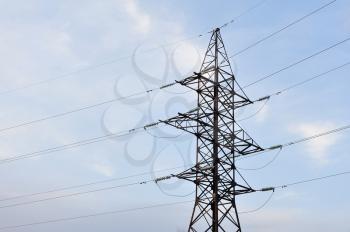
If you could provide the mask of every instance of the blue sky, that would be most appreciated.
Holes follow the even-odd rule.
[[[134,0],[66,1],[14,0],[0,2],[0,76],[1,80],[0,95],[1,116],[0,129],[139,91],[181,78],[198,70],[209,38],[205,32],[233,18],[259,1],[216,1],[138,1]],[[157,139],[144,132],[121,139],[115,139],[54,153],[44,156],[0,165],[1,198],[48,190],[56,188],[191,164],[195,158],[193,138],[170,128],[162,128],[152,131],[153,135],[177,138]],[[195,95],[179,87],[175,87],[166,91],[159,91],[145,97],[123,101],[14,129],[0,132],[0,155],[1,159],[135,127],[191,109],[195,104]],[[349,123],[349,67],[344,68],[271,99],[258,115],[240,123],[258,143],[265,147],[286,142],[338,127]],[[332,231],[349,232],[350,228],[346,221],[350,204],[348,200],[349,191],[347,175],[325,181],[296,186],[278,191],[264,208],[254,213],[241,215],[244,231]],[[237,81],[244,85],[344,39],[350,35],[349,1],[339,0],[333,4],[298,24],[236,57],[232,61]],[[170,181],[160,185],[162,191],[154,184],[117,189],[28,205],[0,209],[1,222],[0,227],[58,218],[193,199],[193,195],[182,197],[168,195],[189,195],[194,187],[188,183]],[[349,170],[349,132],[344,132],[283,149],[276,161],[262,170],[242,172],[252,186],[259,187],[284,184],[298,180]],[[43,225],[12,230],[29,232],[54,231],[186,231],[193,204],[187,204],[75,221]],[[261,38],[328,2],[312,0],[306,1],[269,0],[221,31],[227,51],[231,55]],[[348,42],[247,89],[246,94],[253,99],[269,94],[350,61]],[[268,193],[259,193],[239,198],[239,210],[246,211],[258,208],[269,197]],[[244,168],[258,167],[270,161],[274,152],[238,162]],[[132,182],[151,178],[164,172],[108,183],[93,187],[56,193],[63,194]],[[56,195],[52,194],[13,201],[0,202],[0,206]],[[6,93],[6,91],[56,77],[56,80]],[[249,107],[238,116],[243,118],[256,112],[260,105]],[[185,38],[184,42],[168,44]]]

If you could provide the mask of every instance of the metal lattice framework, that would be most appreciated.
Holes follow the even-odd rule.
[[[235,231],[240,232],[241,228],[236,205],[236,196],[243,194],[254,192],[236,168],[235,163],[235,157],[258,152],[263,150],[235,121],[235,110],[252,103],[237,83],[232,71],[219,29],[215,29],[212,34],[200,72],[179,82],[183,86],[190,88],[198,93],[198,101],[197,108],[186,113],[181,113],[177,116],[162,122],[193,134],[197,137],[197,158],[195,166],[177,175],[176,177],[194,182],[196,186],[196,198],[191,220],[188,231],[196,232],[201,231]]]

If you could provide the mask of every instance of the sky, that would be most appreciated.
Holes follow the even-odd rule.
[[[237,19],[221,31],[228,55],[233,54],[328,2],[323,0],[296,1],[286,0],[268,0],[240,17],[235,17],[260,2],[256,0],[212,1],[194,1],[116,0],[86,1],[0,0],[0,108],[0,160],[95,137],[130,129],[170,117],[195,107],[196,95],[178,86],[92,108],[52,119],[4,130],[12,126],[153,88],[178,80],[198,71],[209,39],[208,31],[233,19]],[[65,231],[128,231],[179,232],[186,231],[192,211],[192,203],[150,209],[12,229],[1,229],[9,226],[153,205],[194,200],[193,185],[184,181],[170,180],[157,185],[153,183],[113,189],[30,204],[12,206],[18,203],[39,200],[45,198],[142,181],[179,171],[195,162],[195,141],[193,137],[171,128],[162,127],[148,131],[55,152],[38,157],[0,164],[0,231],[52,232]],[[262,109],[262,103],[252,105],[238,112],[237,119],[255,116],[239,123],[262,147],[269,147],[349,124],[349,80],[346,76],[350,70],[348,66],[272,98]],[[348,213],[350,209],[348,175],[291,187],[276,191],[266,205],[258,211],[240,215],[243,230],[252,232],[277,231],[291,232],[328,231],[349,232]],[[349,37],[350,32],[349,1],[338,0],[319,12],[230,60],[237,80],[243,86],[299,60]],[[257,188],[281,185],[301,180],[350,170],[349,143],[350,133],[345,131],[283,149],[276,160],[261,170],[248,171],[272,161],[275,151],[239,161],[237,165],[250,184]],[[252,100],[270,94],[350,61],[350,42],[347,42],[246,89],[246,93]],[[144,175],[102,184],[13,200],[2,199],[76,185],[139,174]],[[239,212],[253,211],[263,205],[269,197],[269,193],[256,193],[238,198]],[[176,166],[177,170],[156,172]]]

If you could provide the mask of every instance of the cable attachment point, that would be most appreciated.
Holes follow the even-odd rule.
[[[167,88],[176,84],[176,82],[172,82],[174,83],[167,84],[160,87],[160,89],[162,89]]]
[[[274,187],[265,187],[266,188],[262,188],[260,191],[264,192],[267,191],[273,191],[274,193],[275,189]]]
[[[144,126],[145,131],[146,130],[151,127],[157,126],[159,123],[160,122],[154,122],[156,123],[152,123]]]
[[[272,146],[266,149],[269,150],[282,149],[283,147],[283,145],[274,145],[276,146]]]
[[[269,94],[268,96],[262,97],[256,100],[255,102],[264,101],[265,100],[269,100],[271,96]]]
[[[201,108],[197,107],[193,109],[192,109],[186,113],[192,113],[197,111]]]
[[[161,177],[154,179],[154,181],[157,185],[158,182],[173,178],[174,176],[175,175],[171,175],[167,176]]]

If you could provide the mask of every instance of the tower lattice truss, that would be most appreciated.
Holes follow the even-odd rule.
[[[236,157],[254,153],[264,150],[235,122],[235,110],[252,103],[235,80],[219,29],[215,29],[212,34],[200,71],[178,83],[197,92],[198,96],[197,108],[185,113],[180,113],[174,117],[162,122],[195,135],[197,139],[196,164],[195,166],[177,175],[178,178],[192,181],[196,186],[196,197],[193,211],[188,231],[196,232],[209,231],[241,231],[236,202],[236,196],[256,191],[245,180],[236,168],[235,163]]]

